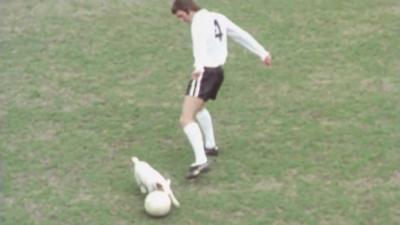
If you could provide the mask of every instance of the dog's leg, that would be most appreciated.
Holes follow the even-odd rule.
[[[146,194],[147,192],[147,190],[145,186],[144,185],[140,185],[140,190],[142,194]]]
[[[136,182],[139,187],[142,194],[146,194],[147,193],[147,189],[145,185],[143,184],[142,180],[141,180],[139,175],[135,173],[134,175]]]

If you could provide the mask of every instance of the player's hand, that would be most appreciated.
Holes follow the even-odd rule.
[[[193,80],[197,80],[203,72],[204,71],[198,70],[194,70],[192,73],[192,78]]]
[[[272,58],[270,54],[268,54],[268,56],[267,54],[263,60],[263,63],[268,67],[272,66]]]

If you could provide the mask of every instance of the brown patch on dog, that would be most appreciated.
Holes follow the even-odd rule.
[[[159,183],[156,183],[156,189],[160,191],[164,191],[164,190],[163,186]]]

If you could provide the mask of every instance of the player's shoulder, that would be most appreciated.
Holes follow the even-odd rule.
[[[192,21],[192,27],[202,27],[207,26],[214,21],[217,20],[221,25],[226,24],[227,19],[228,20],[226,16],[221,13],[213,11],[210,11],[206,9],[202,9],[196,13]]]
[[[214,19],[213,20],[215,19],[218,20],[219,23],[223,25],[228,23],[229,20],[227,16],[226,17],[223,13],[212,11],[214,12],[210,12],[212,16],[209,17]]]
[[[212,18],[225,18],[225,14],[224,16],[222,13],[214,11],[211,11],[203,8],[196,13],[194,17],[195,20],[202,20]]]
[[[226,17],[224,14],[216,11],[209,11],[210,15],[212,15],[212,17],[225,19]]]

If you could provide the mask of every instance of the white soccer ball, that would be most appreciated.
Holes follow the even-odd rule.
[[[161,191],[153,191],[146,196],[144,204],[145,210],[148,214],[155,217],[159,217],[166,216],[169,212],[171,208],[171,201],[169,197],[165,192]]]

